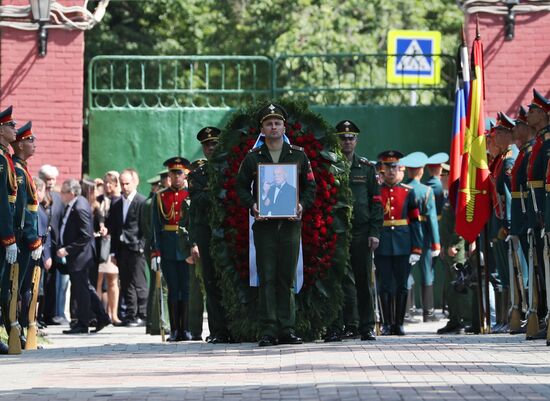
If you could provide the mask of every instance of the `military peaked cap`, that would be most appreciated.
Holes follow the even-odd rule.
[[[221,130],[215,127],[208,126],[210,127],[205,127],[200,130],[197,135],[197,140],[203,143],[210,141],[215,141],[217,142],[221,133]]]

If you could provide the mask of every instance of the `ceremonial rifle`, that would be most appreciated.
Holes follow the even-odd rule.
[[[40,266],[37,264],[34,268],[33,272],[32,285],[32,296],[28,313],[28,319],[27,340],[25,346],[25,350],[30,350],[37,349],[37,324],[36,320],[37,312],[37,303],[38,297],[41,272]]]
[[[376,274],[376,267],[374,261],[374,252],[371,248],[371,262],[372,266],[371,273],[371,285],[373,290],[374,300],[375,325],[375,332],[377,336],[380,335],[380,305],[378,297],[377,289]]]
[[[529,289],[529,307],[527,317],[526,337],[534,337],[539,331],[539,323],[537,310],[538,306],[538,297],[537,284],[535,279],[533,245],[534,238],[533,229],[528,229],[529,253],[528,257],[529,275],[528,281]]]
[[[508,244],[508,259],[509,271],[511,302],[511,306],[509,312],[509,325],[511,331],[519,330],[521,327],[520,296],[520,293],[517,281],[516,282],[517,277],[516,273],[517,269],[517,260],[513,254],[513,243],[514,241],[511,237]]]
[[[8,349],[8,354],[21,354],[21,342],[20,338],[21,334],[21,328],[17,319],[17,310],[19,282],[18,278],[19,274],[19,265],[17,261],[11,265],[10,270],[11,289],[9,305],[9,317],[10,325]]]

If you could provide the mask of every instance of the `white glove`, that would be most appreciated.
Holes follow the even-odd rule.
[[[159,270],[160,268],[160,263],[161,259],[160,256],[156,256],[151,259],[151,270],[155,272]]]
[[[14,243],[13,243],[6,248],[6,261],[8,264],[12,264],[16,262],[17,258],[18,249],[16,244]]]
[[[420,255],[416,254],[412,253],[414,254],[410,254],[409,259],[409,264],[413,265],[417,263],[420,259]]]
[[[439,249],[437,250],[432,250],[431,253],[431,257],[433,258],[437,258],[440,254],[441,251]]]
[[[32,260],[37,261],[41,256],[43,251],[43,247],[41,244],[39,247],[31,252],[31,256],[30,254]]]

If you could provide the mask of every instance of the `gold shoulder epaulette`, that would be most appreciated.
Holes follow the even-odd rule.
[[[293,145],[292,144],[290,145],[291,149],[299,151],[302,151],[303,153],[304,148],[299,146]]]

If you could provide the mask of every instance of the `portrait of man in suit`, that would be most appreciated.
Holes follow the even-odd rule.
[[[294,178],[297,170],[295,165],[280,165],[266,166],[260,166],[260,172],[263,167],[266,177],[272,174],[272,181],[264,180],[262,191],[260,206],[260,215],[267,217],[291,217],[296,215],[297,199],[297,194],[296,187],[292,184],[290,178]]]

